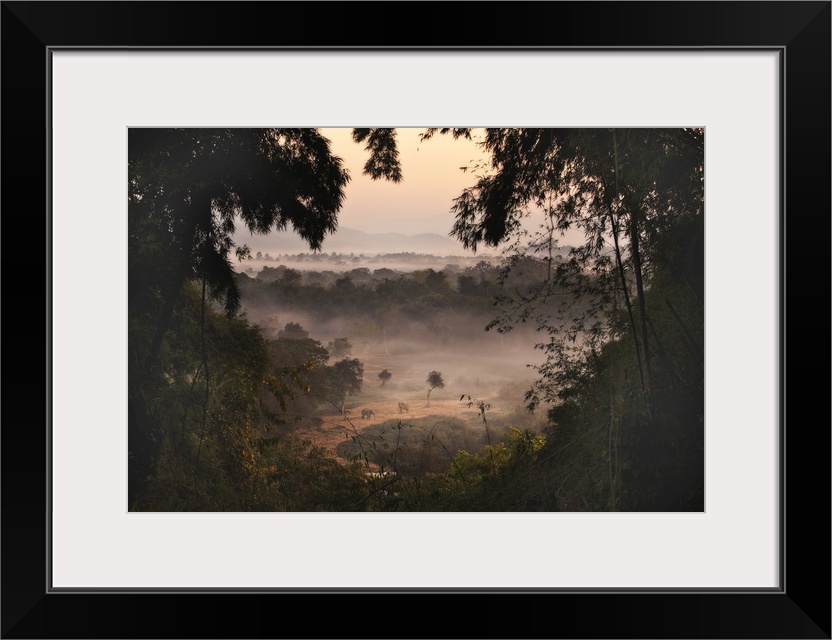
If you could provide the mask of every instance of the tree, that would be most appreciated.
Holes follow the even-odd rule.
[[[454,201],[452,235],[473,251],[481,244],[503,247],[505,256],[499,278],[504,289],[497,300],[498,316],[486,327],[504,333],[523,323],[537,324],[537,331],[549,338],[536,346],[546,354],[545,362],[536,368],[540,376],[526,397],[529,410],[545,401],[565,410],[556,412],[563,425],[563,416],[592,415],[610,430],[605,445],[610,466],[610,509],[621,506],[648,495],[651,506],[681,504],[687,499],[671,490],[683,469],[701,469],[703,398],[690,372],[702,372],[703,352],[697,348],[702,331],[704,264],[701,245],[680,238],[702,238],[704,191],[704,130],[695,128],[661,129],[486,129],[481,145],[490,155],[488,166],[476,168],[482,175]],[[564,251],[557,245],[562,234],[571,229],[584,233],[584,243]],[[426,129],[423,140],[439,133],[471,138],[471,129]],[[536,282],[516,278],[531,265],[543,274]],[[695,478],[687,487],[691,505],[701,498],[702,482],[697,490]],[[690,259],[682,270],[672,256],[684,248]],[[538,231],[528,231],[527,220],[539,215]],[[677,344],[690,358],[682,364]],[[625,489],[627,475],[635,479]]]
[[[358,143],[366,142],[365,149],[370,152],[370,157],[364,167],[364,173],[374,179],[384,178],[394,182],[402,181],[402,175],[397,146],[395,129],[385,128],[357,128],[353,130],[353,140]]]
[[[328,343],[327,348],[329,351],[332,358],[337,359],[342,359],[351,354],[352,346],[351,342],[345,336],[340,338],[337,338],[333,341]]]
[[[436,293],[446,292],[448,289],[447,277],[444,271],[436,272],[434,269],[428,268],[425,274],[425,284],[428,289]]]
[[[229,255],[235,248],[231,235],[239,218],[252,233],[263,234],[291,226],[315,250],[320,249],[324,236],[336,230],[336,216],[342,204],[348,176],[340,158],[331,155],[329,141],[314,129],[169,129],[137,128],[128,131],[128,200],[131,270],[131,301],[137,304],[139,296],[147,292],[146,284],[161,290],[161,305],[152,339],[139,360],[153,366],[184,282],[192,278],[205,280],[210,297],[221,302],[227,313],[234,314],[241,304]],[[238,247],[235,254],[241,258],[249,255],[246,247]],[[138,280],[150,276],[151,282]]]
[[[163,355],[165,338],[181,319],[176,316],[183,290],[190,281],[201,282],[204,319],[206,299],[217,301],[231,318],[240,308],[240,293],[231,260],[233,253],[239,259],[250,256],[247,247],[235,247],[231,237],[239,220],[256,235],[291,227],[317,252],[327,234],[334,232],[349,176],[340,159],[331,153],[329,141],[316,129],[184,129],[136,128],[128,130],[128,155],[129,393],[128,407],[131,496],[154,472],[156,459],[166,426],[147,406],[159,396],[174,365]],[[368,128],[363,135],[373,156],[373,178],[401,179],[397,157],[389,152],[392,136]],[[197,372],[191,375],[210,376],[203,330]]]
[[[282,336],[277,339],[269,341],[270,357],[275,367],[290,367],[311,366],[316,369],[322,369],[326,366],[329,356],[328,352],[319,341],[309,338],[290,338]]]
[[[553,362],[546,372],[558,370],[574,373],[574,364],[613,336],[613,328],[604,315],[623,300],[636,350],[642,393],[648,402],[651,389],[651,339],[645,294],[651,266],[650,255],[645,253],[655,235],[680,216],[701,214],[703,199],[704,132],[700,129],[488,129],[482,144],[492,154],[491,173],[481,178],[454,201],[455,222],[452,234],[473,250],[481,243],[494,246],[511,241],[505,272],[524,256],[544,254],[548,260],[548,276],[535,289],[502,299],[508,310],[492,325],[508,331],[513,324],[533,318],[556,339],[541,346]],[[564,290],[583,300],[582,312],[569,323],[562,323],[576,309],[564,307],[553,323],[547,303]],[[560,233],[573,228],[584,232],[585,244],[572,249],[563,261],[555,262],[553,254]],[[531,214],[531,207],[542,213],[541,231],[533,235],[522,229],[521,220]],[[549,401],[560,385],[542,384],[540,390]],[[467,130],[440,130],[462,136]],[[431,137],[437,130],[429,129],[424,136]]]
[[[441,373],[437,371],[431,371],[428,375],[426,381],[428,385],[427,400],[427,406],[429,406],[430,401],[430,397],[433,390],[437,388],[444,388],[445,384],[442,377]]]
[[[281,272],[278,281],[279,284],[285,291],[294,292],[301,286],[303,279],[302,273],[295,269],[283,267],[281,265]]]
[[[378,375],[378,376],[381,381],[381,387],[383,388],[387,382],[391,379],[392,375],[387,369],[383,369]]]
[[[299,323],[290,322],[285,325],[283,329],[278,332],[278,338],[283,338],[301,340],[305,339],[309,337],[309,332],[304,329]]]
[[[331,367],[331,386],[335,399],[339,401],[342,414],[344,413],[344,406],[346,397],[360,392],[363,381],[363,364],[357,359],[350,359],[344,358]]]

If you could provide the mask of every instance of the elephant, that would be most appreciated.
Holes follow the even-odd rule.
[[[374,411],[371,409],[362,409],[361,412],[361,418],[364,419],[369,419],[370,417],[374,417]]]
[[[407,413],[409,409],[409,405],[408,404],[403,402],[399,402],[398,405],[398,412],[401,413]]]

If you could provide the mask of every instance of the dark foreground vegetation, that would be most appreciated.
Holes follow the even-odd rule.
[[[282,265],[261,271],[256,278],[235,271],[232,261],[247,254],[230,241],[235,222],[259,233],[290,226],[316,250],[333,230],[348,176],[317,130],[139,130],[130,131],[129,261],[129,509],[139,511],[695,511],[704,509],[704,321],[703,132],[696,130],[488,130],[484,144],[493,157],[491,171],[453,202],[454,235],[467,247],[505,246],[503,264],[418,269],[405,274],[389,269],[302,273]],[[516,407],[497,407],[509,393],[482,389],[437,364],[407,382],[397,356],[433,362],[455,349],[462,368],[477,355],[505,350],[536,365]],[[371,157],[366,170],[377,178],[398,180],[394,130],[355,130]],[[304,434],[329,420],[343,437],[336,446],[323,446]],[[559,229],[582,229],[587,244],[565,249],[556,245]],[[529,233],[516,223],[525,215],[542,219],[539,233]],[[469,136],[466,129],[425,133]],[[466,416],[448,413],[451,403],[465,410]]]

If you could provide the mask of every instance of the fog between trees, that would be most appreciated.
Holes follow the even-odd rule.
[[[435,258],[436,270],[426,266],[426,255],[406,271],[360,268],[323,272],[296,270],[282,266],[268,267],[250,279],[241,263],[242,306],[248,318],[263,328],[264,335],[275,340],[289,340],[286,325],[303,327],[298,337],[316,341],[330,352],[330,362],[342,357],[357,358],[363,363],[363,383],[361,392],[346,399],[346,407],[357,410],[364,405],[373,406],[376,420],[398,413],[397,402],[409,403],[409,418],[427,408],[429,386],[426,380],[429,372],[440,371],[445,385],[431,392],[431,414],[437,421],[445,417],[458,417],[465,407],[459,396],[473,396],[491,403],[490,413],[496,424],[505,422],[504,415],[515,415],[514,426],[540,428],[544,418],[525,413],[525,394],[531,387],[535,372],[528,365],[541,362],[534,349],[536,331],[531,327],[504,334],[485,329],[493,314],[493,291],[497,286],[498,268],[483,262],[463,269],[455,265],[443,272],[444,258]],[[465,424],[476,432],[484,429],[479,414],[468,411]],[[314,411],[299,417],[293,424],[307,426],[321,419]],[[333,353],[335,340],[348,345],[348,350]],[[327,403],[338,405],[337,398],[321,398],[325,415]],[[386,370],[391,376],[384,386],[378,375]]]
[[[507,511],[567,510],[702,511],[704,501],[704,133],[703,129],[486,129],[481,145],[491,161],[449,206],[454,221],[450,233],[467,249],[501,247],[504,261],[422,266],[404,273],[394,266],[360,266],[361,257],[334,261],[327,270],[279,267],[239,273],[235,265],[250,252],[231,238],[238,224],[258,235],[291,228],[315,251],[334,233],[349,175],[318,129],[130,129],[129,134],[128,486],[130,510]],[[370,158],[365,169],[374,179],[401,180],[394,129],[359,129],[353,133]],[[561,249],[557,240],[567,229],[585,237],[585,244]],[[427,129],[422,136],[469,137],[470,129]],[[432,371],[441,374],[445,387],[427,381]],[[528,231],[530,218],[540,222],[538,231]],[[378,372],[392,374],[382,387]]]

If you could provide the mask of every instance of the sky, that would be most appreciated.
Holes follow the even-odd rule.
[[[363,144],[352,141],[351,128],[322,128],[321,133],[331,141],[333,153],[343,159],[352,177],[345,190],[345,201],[339,216],[339,225],[368,232],[435,233],[446,236],[453,226],[454,218],[450,211],[454,198],[476,181],[473,174],[464,172],[459,168],[487,158],[474,142],[438,134],[429,140],[421,142],[419,136],[425,128],[397,128],[397,137],[403,180],[398,183],[372,179],[362,174],[363,166],[369,156]]]
[[[483,129],[472,129],[472,140],[437,133],[429,140],[421,141],[419,137],[425,128],[396,128],[399,154],[403,177],[402,181],[395,183],[385,180],[374,180],[363,174],[363,165],[370,156],[363,143],[355,143],[352,138],[352,128],[320,128],[321,133],[330,140],[332,153],[342,158],[351,178],[346,186],[344,203],[338,215],[338,226],[373,233],[403,233],[409,235],[432,233],[448,237],[455,219],[451,211],[453,201],[465,188],[473,185],[483,170],[471,168],[488,164],[488,155],[476,144],[482,140]],[[254,237],[240,224],[234,241],[239,245],[246,244],[254,250],[270,251],[268,238]],[[540,222],[532,217],[524,225],[530,230],[536,229]],[[579,243],[580,238],[563,238],[560,244]],[[460,242],[460,254],[464,252]],[[470,168],[463,172],[462,167]]]

